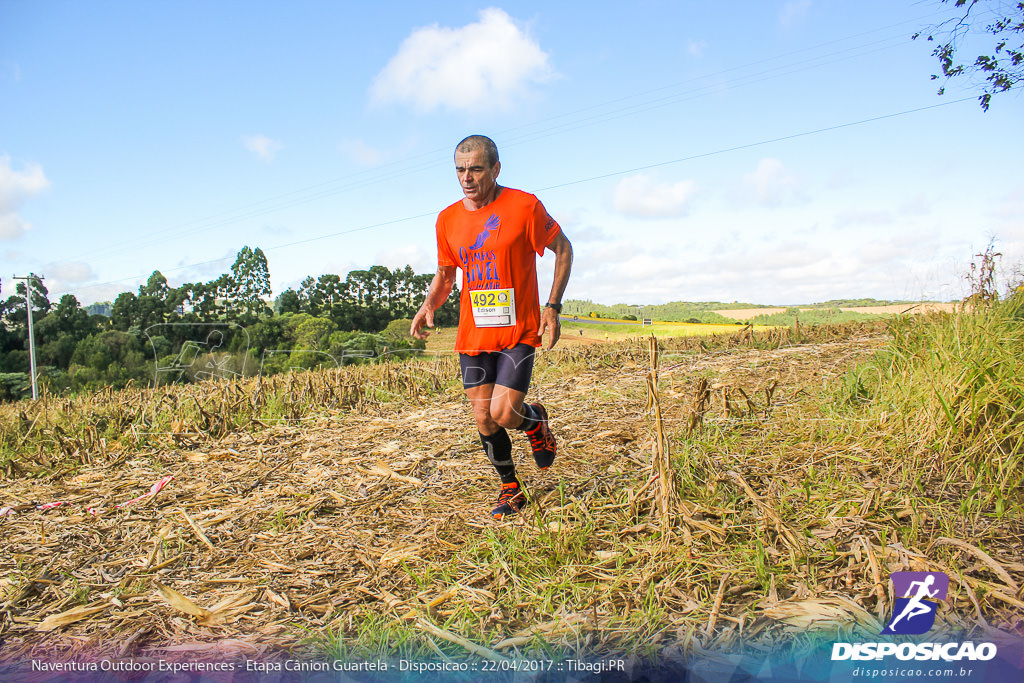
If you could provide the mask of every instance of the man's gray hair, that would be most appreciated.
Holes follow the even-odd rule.
[[[470,153],[482,149],[485,151],[489,163],[492,167],[500,161],[496,144],[490,138],[480,135],[471,135],[462,140],[456,147],[456,152],[461,153]]]

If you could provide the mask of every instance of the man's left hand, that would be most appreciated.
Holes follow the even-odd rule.
[[[546,350],[551,350],[560,338],[560,319],[559,314],[554,308],[548,307],[543,307],[540,323],[539,333],[542,337],[546,332],[550,334],[548,342],[545,346]]]

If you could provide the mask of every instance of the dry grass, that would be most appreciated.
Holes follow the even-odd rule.
[[[560,455],[552,471],[536,472],[522,440],[515,453],[534,504],[515,520],[496,525],[487,515],[498,484],[481,451],[460,386],[454,357],[228,383],[117,392],[4,407],[0,417],[9,460],[0,499],[14,513],[0,517],[0,661],[35,655],[175,656],[252,654],[282,650],[350,656],[464,654],[510,656],[533,651],[664,651],[693,647],[781,647],[805,642],[809,633],[878,633],[889,609],[888,573],[898,570],[945,570],[956,584],[939,616],[939,630],[1021,629],[1023,569],[1018,549],[1024,540],[1019,515],[980,519],[960,514],[956,503],[933,495],[926,476],[915,491],[900,487],[911,454],[890,452],[882,441],[854,436],[857,416],[832,401],[849,368],[869,358],[884,342],[880,326],[843,326],[799,333],[791,330],[664,342],[654,369],[647,341],[566,348],[539,358],[531,395],[549,407]],[[160,492],[117,509],[173,475]]]

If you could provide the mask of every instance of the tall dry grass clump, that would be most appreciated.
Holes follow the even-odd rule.
[[[873,399],[893,437],[911,447],[913,451],[928,454],[945,483],[971,484],[985,508],[992,502],[1000,515],[1015,498],[1019,504],[1024,469],[1024,289],[1019,288],[1001,301],[992,286],[991,269],[983,270],[974,293],[955,312],[900,318],[893,323],[888,348],[876,365],[880,375]],[[865,395],[871,392],[858,385]]]

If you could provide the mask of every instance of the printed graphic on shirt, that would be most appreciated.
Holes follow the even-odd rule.
[[[475,250],[482,247],[492,232],[500,226],[500,217],[496,214],[492,214],[485,223],[484,229],[477,237],[470,249]]]
[[[482,248],[494,232],[500,227],[501,219],[497,213],[490,215],[484,225],[484,229],[478,234],[470,247],[459,247],[459,255],[465,272],[468,289],[472,290],[493,289],[501,286],[496,252],[492,249],[484,250]]]

